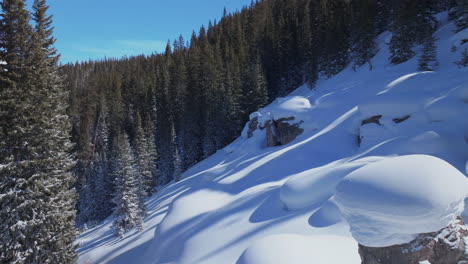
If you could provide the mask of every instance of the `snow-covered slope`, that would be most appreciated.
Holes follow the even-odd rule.
[[[110,228],[112,219],[79,235],[79,263],[290,263],[355,264],[360,263],[357,246],[349,231],[349,226],[333,201],[336,186],[350,173],[370,164],[396,156],[415,154],[431,155],[445,160],[464,174],[468,156],[468,68],[458,68],[453,62],[460,59],[460,40],[468,37],[468,30],[453,34],[453,25],[446,22],[446,14],[441,14],[441,28],[436,32],[439,64],[435,72],[416,72],[417,57],[401,65],[391,65],[387,60],[389,54],[386,44],[391,36],[387,32],[379,37],[380,51],[372,61],[374,68],[371,72],[364,66],[355,72],[350,67],[332,78],[320,80],[313,91],[304,86],[299,88],[287,98],[281,98],[251,116],[263,119],[294,116],[296,120],[302,120],[303,133],[286,146],[266,148],[264,131],[256,130],[251,138],[247,138],[247,128],[235,142],[185,172],[181,181],[164,187],[147,201],[148,211],[143,232],[130,231],[124,239],[119,239]],[[381,115],[376,123],[362,121]],[[451,52],[454,45],[458,51]]]

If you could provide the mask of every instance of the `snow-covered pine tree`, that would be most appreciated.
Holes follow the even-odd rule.
[[[153,175],[151,171],[151,157],[149,151],[148,145],[148,141],[143,128],[142,123],[141,116],[139,112],[137,112],[136,123],[136,139],[135,139],[138,169],[141,179],[143,187],[145,193],[145,197],[150,195],[152,191],[154,186],[154,182]]]
[[[421,71],[432,71],[433,67],[436,62],[436,52],[435,39],[432,34],[432,30],[428,29],[427,27],[426,34],[426,35],[423,42],[423,46],[421,54],[418,59],[418,70]]]
[[[172,121],[171,130],[171,143],[173,154],[172,152],[173,164],[173,172],[172,179],[175,181],[179,181],[180,177],[183,172],[182,165],[182,161],[179,154],[179,148],[177,142],[177,136],[175,130],[174,124]]]
[[[98,222],[103,220],[111,214],[113,206],[112,200],[113,192],[113,179],[111,176],[109,165],[109,147],[108,110],[106,101],[103,95],[101,96],[100,107],[100,111],[95,131],[94,148],[94,179],[92,179],[94,182],[94,202],[96,203],[93,207],[94,211],[92,219]]]
[[[398,11],[392,27],[392,38],[389,44],[389,48],[391,53],[390,59],[393,64],[399,64],[408,60],[414,56],[413,46],[426,42],[428,33],[429,31],[431,35],[436,27],[436,20],[434,16],[435,8],[436,5],[435,0],[419,1],[401,0],[399,3]]]
[[[147,146],[147,150],[149,154],[149,158],[150,162],[149,162],[151,174],[152,174],[152,181],[153,181],[151,185],[154,187],[158,185],[159,184],[160,172],[158,166],[159,154],[158,156],[157,148],[155,140],[155,134],[156,132],[150,115],[148,115],[147,118],[147,127],[145,133],[145,134],[147,138],[148,145]]]
[[[362,0],[352,2],[356,5],[354,6],[356,15],[353,20],[353,30],[354,28],[353,36],[354,44],[352,48],[352,57],[354,61],[353,69],[361,66],[367,63],[369,64],[369,68],[372,69],[372,66],[370,62],[371,58],[377,53],[377,49],[376,44],[374,40],[377,34],[377,30],[376,26],[377,22],[376,15],[377,15],[376,4],[374,1]]]
[[[69,139],[70,125],[67,113],[67,93],[61,83],[61,79],[57,72],[58,55],[53,45],[55,40],[52,36],[51,17],[46,15],[47,7],[45,0],[35,0],[33,6],[34,30],[29,24],[30,14],[25,9],[25,3],[21,0],[6,0],[0,3],[3,13],[0,21],[2,36],[0,49],[4,54],[6,71],[0,73],[3,79],[9,80],[7,86],[1,86],[0,94],[0,185],[0,263],[74,263],[76,256],[74,242],[76,234],[74,228],[76,195],[73,189],[74,180],[70,171],[74,163],[70,154],[72,145]]]
[[[412,28],[415,24],[414,18],[416,13],[414,5],[412,4],[410,0],[402,0],[397,2],[394,8],[395,8],[393,22],[391,27],[392,37],[389,44],[390,55],[389,59],[391,63],[395,64],[399,64],[404,62],[408,60],[414,56],[414,52],[412,49],[414,42],[414,36],[412,36],[413,29]]]
[[[115,220],[113,226],[120,237],[124,236],[125,232],[135,227],[141,230],[143,227],[143,220],[144,212],[141,207],[141,200],[145,198],[141,196],[141,183],[138,172],[135,157],[130,145],[128,137],[126,133],[122,132],[117,137],[116,141],[117,161],[116,159],[117,166],[116,171],[114,204],[116,204],[114,211]]]
[[[463,52],[462,51],[462,56],[460,60],[455,63],[460,67],[467,67],[468,65],[468,48],[465,48]]]
[[[457,28],[456,31],[459,32],[467,28],[468,24],[468,0],[456,0],[455,7],[451,11],[451,15],[454,19],[455,24]]]
[[[399,64],[404,62],[408,60],[414,56],[414,51],[410,48],[412,48],[412,42],[408,36],[408,29],[409,25],[404,22],[397,20],[394,24],[392,28],[392,36],[391,40],[389,44],[389,49],[391,54],[389,58],[391,63],[395,64]]]

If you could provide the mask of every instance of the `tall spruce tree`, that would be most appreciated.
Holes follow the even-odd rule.
[[[353,36],[354,44],[352,48],[352,56],[354,60],[353,70],[354,69],[368,63],[371,70],[372,68],[371,59],[377,52],[376,44],[374,40],[377,34],[376,21],[377,23],[376,15],[377,13],[375,0],[358,0],[353,2],[355,6],[355,13],[353,27]]]
[[[120,237],[124,237],[125,232],[135,227],[141,230],[143,227],[143,220],[144,212],[141,206],[143,197],[141,197],[141,191],[142,189],[140,177],[138,173],[136,160],[133,152],[130,146],[129,139],[126,133],[118,133],[116,145],[117,157],[116,161],[117,165],[116,171],[114,203],[116,204],[114,211],[115,220],[113,226]]]
[[[137,112],[136,123],[136,139],[135,139],[138,169],[141,179],[143,186],[144,191],[146,196],[150,195],[152,191],[154,186],[154,182],[153,175],[151,169],[151,157],[149,152],[148,141],[143,128],[142,123],[141,116],[139,112]]]
[[[179,152],[179,148],[177,142],[178,142],[177,137],[175,130],[175,128],[173,123],[172,121],[171,130],[171,141],[172,151],[173,169],[174,167],[172,178],[175,181],[179,181],[182,173],[182,163]]]
[[[70,152],[72,146],[69,133],[71,128],[67,114],[67,93],[61,83],[61,79],[57,71],[58,56],[53,46],[55,40],[52,36],[51,17],[46,15],[47,7],[45,0],[34,0],[33,8],[34,30],[29,24],[30,15],[25,9],[25,1],[15,0],[6,0],[1,3],[2,11],[1,27],[2,37],[0,50],[5,53],[6,71],[1,73],[3,79],[7,79],[9,85],[1,87],[0,96],[0,155],[0,234],[0,263],[74,263],[76,256],[74,243],[75,197],[71,169],[74,164]]]
[[[151,118],[148,114],[146,124],[147,122],[147,127],[145,133],[147,140],[148,144],[147,145],[147,151],[149,155],[149,161],[150,169],[152,176],[152,181],[151,185],[154,187],[159,185],[160,179],[160,172],[158,167],[158,163],[159,157],[155,140],[155,136],[156,132]]]
[[[466,0],[456,0],[455,6],[454,7],[451,13],[451,15],[454,19],[454,20],[456,27],[456,31],[458,32],[463,30],[467,28],[468,26],[468,1]]]
[[[404,62],[408,60],[414,56],[414,52],[412,49],[414,42],[414,36],[410,35],[413,31],[411,26],[414,25],[414,21],[411,20],[415,15],[415,9],[410,0],[400,0],[397,11],[394,15],[395,16],[393,24],[391,29],[392,33],[392,37],[389,44],[390,54],[391,52],[390,59],[391,63],[395,64],[399,64]]]
[[[419,57],[418,62],[418,70],[421,71],[432,71],[435,63],[436,63],[436,52],[435,39],[432,34],[432,30],[428,29],[426,29],[426,35],[423,42],[423,46],[421,54]]]

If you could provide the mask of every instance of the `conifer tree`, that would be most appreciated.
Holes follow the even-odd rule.
[[[179,152],[179,148],[177,143],[178,141],[173,122],[172,121],[171,130],[171,143],[173,154],[172,152],[173,168],[174,168],[172,178],[173,180],[178,181],[180,180],[180,177],[183,171],[182,170],[182,163]]]
[[[391,53],[390,59],[391,63],[395,64],[399,64],[404,62],[408,60],[414,56],[414,52],[411,48],[412,46],[411,42],[407,38],[408,34],[405,29],[408,25],[400,25],[398,26],[394,26],[395,28],[393,32],[392,38],[389,44],[390,53]]]
[[[418,60],[418,70],[421,71],[432,71],[433,69],[434,63],[436,63],[436,52],[435,39],[432,34],[431,30],[427,29],[426,34],[426,36],[423,43],[423,48]]]
[[[0,263],[74,263],[76,256],[74,243],[75,235],[74,225],[75,215],[75,193],[72,188],[74,181],[70,171],[74,163],[70,155],[71,145],[69,137],[70,125],[67,113],[67,93],[62,85],[57,70],[58,57],[53,46],[55,40],[52,36],[51,19],[46,13],[48,7],[44,0],[35,0],[33,6],[34,30],[29,24],[29,14],[25,9],[24,0],[6,0],[1,3],[2,10],[1,31],[3,32],[0,51],[4,52],[7,71],[1,74],[9,81],[9,86],[1,86],[0,103],[2,107],[0,114],[0,195],[0,254]]]
[[[126,134],[118,133],[116,145],[117,156],[116,163],[117,163],[115,183],[115,191],[114,202],[116,206],[114,210],[114,214],[115,218],[113,226],[116,230],[121,239],[127,231],[135,227],[137,227],[140,231],[143,227],[143,218],[144,212],[141,207],[141,201],[144,197],[141,197],[141,182],[139,179],[135,157],[130,146],[129,139]]]
[[[108,112],[106,100],[102,96],[101,101],[101,108],[96,127],[94,152],[94,179],[90,179],[94,182],[94,199],[95,205],[93,206],[94,210],[94,217],[91,218],[96,221],[101,221],[111,214],[113,206],[112,202],[113,188],[113,180],[111,176],[109,165],[110,165],[109,156],[110,158],[109,151],[110,147],[109,145]]]
[[[468,48],[465,48],[463,52],[462,51],[462,56],[460,60],[455,63],[460,67],[467,67],[468,65]]]
[[[353,68],[359,67],[367,63],[369,64],[369,68],[372,69],[372,64],[371,66],[370,60],[377,52],[377,48],[374,39],[376,36],[377,29],[375,28],[376,22],[376,9],[374,1],[366,0],[361,0],[359,1],[355,1],[355,5],[357,5],[354,18],[355,20],[353,24],[354,31],[353,37],[355,42],[352,49],[352,55],[354,60],[354,64]]]
[[[468,1],[466,0],[456,0],[454,10],[452,10],[452,17],[454,17],[454,21],[457,28],[456,31],[459,32],[467,28],[468,24]]]
[[[147,138],[143,129],[141,117],[139,112],[137,112],[136,123],[136,141],[135,139],[136,146],[137,160],[139,173],[142,181],[143,187],[145,193],[145,197],[150,195],[152,191],[154,186],[154,182],[153,175],[151,171],[151,156],[150,156]]]
[[[153,187],[159,185],[160,179],[160,172],[158,166],[159,154],[158,156],[157,147],[155,141],[155,135],[156,133],[151,117],[148,115],[146,123],[147,123],[147,127],[145,135],[146,135],[148,144],[147,147],[148,147],[147,151],[149,154],[149,158],[150,162],[149,162],[151,174],[152,174],[152,182],[151,184]]]

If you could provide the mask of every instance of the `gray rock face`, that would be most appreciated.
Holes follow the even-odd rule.
[[[278,146],[287,144],[294,140],[298,135],[302,134],[304,130],[300,127],[301,121],[297,123],[292,123],[288,122],[295,119],[293,116],[288,118],[281,118],[277,120],[270,120],[266,121],[263,127],[259,126],[258,118],[254,118],[249,122],[247,134],[248,138],[253,137],[253,132],[259,129],[265,131],[266,141],[267,146],[270,147]]]
[[[468,239],[468,228],[461,218],[457,222],[437,232],[421,234],[414,240],[410,243],[380,248],[373,248],[359,245],[359,253],[363,264],[418,264],[422,261],[428,261],[432,264],[468,264],[468,256],[466,252],[467,245],[465,239]]]
[[[265,125],[266,129],[266,133],[267,145],[269,147],[279,146],[287,144],[294,140],[298,135],[302,134],[304,130],[300,126],[301,122],[292,124],[288,122],[294,120],[294,117],[290,117],[288,118],[280,118],[282,119],[268,121]]]

